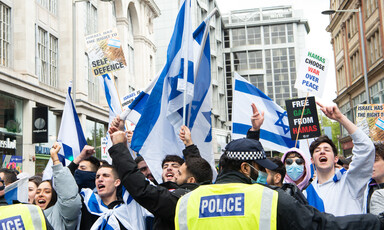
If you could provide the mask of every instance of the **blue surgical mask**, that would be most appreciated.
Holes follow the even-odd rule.
[[[258,172],[258,175],[257,180],[255,180],[251,177],[250,177],[252,185],[253,184],[257,183],[262,184],[267,184],[267,180],[268,174],[265,172],[258,170],[254,167],[252,165],[248,164],[251,168]]]
[[[290,165],[286,165],[286,168],[287,174],[293,181],[297,181],[304,173],[304,165],[297,165],[296,162],[295,162]]]

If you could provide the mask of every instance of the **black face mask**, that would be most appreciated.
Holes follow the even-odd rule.
[[[96,174],[97,173],[93,172],[78,170],[79,169],[75,170],[74,177],[79,188],[80,191],[83,188],[87,188],[94,189],[95,187],[95,182]]]

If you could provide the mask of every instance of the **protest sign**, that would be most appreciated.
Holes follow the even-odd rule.
[[[121,43],[118,37],[117,29],[115,28],[102,32],[90,35],[86,37],[86,45],[88,56],[90,60],[92,68],[92,71],[95,77],[100,76],[107,73],[114,72],[125,67],[126,63]]]
[[[122,103],[123,111],[127,110],[129,105],[131,104],[136,97],[140,94],[141,90],[137,90],[135,91],[130,93],[123,97],[121,101],[122,101]]]
[[[5,155],[4,154],[2,159],[3,161],[2,168],[15,169],[19,171],[20,172],[22,172],[22,156]]]
[[[315,99],[314,97],[308,97],[307,100],[304,98],[295,99],[291,100],[286,100],[286,107],[290,129],[291,137],[292,141],[296,139],[298,132],[299,134],[298,139],[306,139],[320,136],[321,135],[316,106]],[[303,117],[301,118],[302,113],[303,113]],[[303,112],[304,107],[304,113]]]
[[[106,160],[108,159],[107,144],[107,138],[105,137],[101,137],[101,160]]]
[[[364,131],[372,140],[373,141],[383,141],[384,139],[384,104],[363,104],[357,106],[356,115],[356,125]]]
[[[304,54],[299,61],[299,68],[295,84],[295,88],[304,92],[308,92],[316,96],[322,97],[325,86],[327,71],[329,64],[329,60],[322,55],[317,52],[313,52],[313,50],[306,50]]]

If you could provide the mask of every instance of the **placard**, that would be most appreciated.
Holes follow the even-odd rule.
[[[306,50],[301,59],[299,59],[299,68],[295,84],[295,88],[299,90],[304,92],[308,92],[316,96],[322,97],[326,82],[327,72],[329,65],[329,60],[324,56],[312,50]]]
[[[384,139],[384,104],[362,104],[357,106],[356,115],[356,125],[360,128],[370,137],[373,142],[378,141],[382,142]]]
[[[291,135],[291,139],[295,141],[298,132],[300,123],[301,123],[299,135],[298,139],[306,139],[320,136],[321,134],[318,118],[316,106],[315,99],[314,97],[308,97],[306,102],[304,98],[295,99],[291,100],[286,100],[286,106]],[[300,120],[302,113],[304,107],[304,112],[302,120]]]
[[[88,55],[92,68],[92,72],[95,77],[105,74],[117,71],[125,67],[126,63],[122,47],[117,32],[117,27],[109,30],[102,32],[86,36],[86,46]]]

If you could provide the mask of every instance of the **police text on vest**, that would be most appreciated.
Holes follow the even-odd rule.
[[[199,211],[199,218],[213,217],[220,216],[244,216],[244,193],[236,193],[234,194],[227,194],[219,195],[205,196],[201,197]]]
[[[22,219],[20,215],[16,216],[15,216],[3,219],[0,220],[0,229],[7,230],[24,230],[25,228]]]

